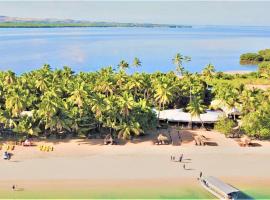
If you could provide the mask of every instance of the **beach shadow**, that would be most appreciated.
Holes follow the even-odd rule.
[[[205,145],[210,146],[217,146],[219,145],[215,142],[207,142],[209,141],[205,142]]]
[[[13,191],[20,192],[24,191],[24,188],[17,188]]]
[[[191,171],[196,170],[192,168],[187,168],[184,170]]]
[[[172,160],[172,162],[182,163],[186,164],[184,163],[192,163],[189,161],[184,161],[182,160],[181,162],[177,160]]]
[[[255,143],[251,142],[253,143],[249,144],[249,147],[261,147],[262,145],[258,143],[253,142]]]
[[[187,161],[183,161],[180,163],[191,163],[193,162]]]

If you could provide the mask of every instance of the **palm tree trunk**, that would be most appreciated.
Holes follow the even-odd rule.
[[[199,118],[201,122],[201,127],[204,129],[206,129],[202,120],[199,114]]]
[[[158,126],[159,124],[159,120],[161,108],[161,101],[159,104],[158,119]]]
[[[192,129],[192,115],[188,124],[188,128],[191,129]]]

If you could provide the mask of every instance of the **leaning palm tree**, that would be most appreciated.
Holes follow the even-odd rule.
[[[205,113],[206,108],[207,107],[203,105],[203,102],[201,98],[199,97],[193,97],[189,103],[186,109],[188,110],[191,116],[190,126],[192,123],[192,118],[194,117],[198,117],[200,120],[203,128],[204,128],[204,124],[200,116],[203,113]]]

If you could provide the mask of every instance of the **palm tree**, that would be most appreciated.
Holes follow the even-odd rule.
[[[125,90],[126,89],[130,91],[134,94],[135,99],[138,98],[138,92],[144,87],[142,87],[144,84],[143,80],[139,74],[138,73],[134,73],[127,82]]]
[[[118,67],[121,69],[119,70],[125,70],[129,68],[129,64],[124,60],[121,60],[119,64],[118,63]]]
[[[9,85],[15,83],[16,79],[16,77],[15,73],[10,70],[8,70],[5,74],[5,79],[4,77],[5,80],[4,81],[6,85]]]
[[[71,93],[71,95],[68,99],[68,101],[69,101],[76,105],[80,108],[82,108],[86,102],[87,100],[88,94],[86,90],[85,89],[85,83],[83,82],[76,84],[74,89]]]
[[[15,86],[15,87],[8,90],[8,93],[6,97],[5,105],[6,109],[10,111],[13,118],[14,117],[18,117],[21,112],[25,110],[27,102],[27,91],[24,91],[22,87],[20,86]]]
[[[172,60],[176,67],[176,72],[180,74],[181,75],[183,75],[185,72],[185,70],[183,66],[183,62],[187,62],[191,61],[191,58],[187,56],[184,56],[179,53],[178,52]]]
[[[154,96],[155,100],[158,105],[159,112],[158,113],[158,117],[159,119],[161,108],[165,109],[164,108],[164,106],[172,100],[173,94],[173,85],[168,81],[167,81],[165,77],[161,79],[158,79],[155,83],[155,92]]]
[[[203,105],[203,100],[201,98],[197,97],[193,97],[191,101],[189,103],[187,107],[187,109],[189,112],[191,116],[190,126],[192,123],[192,118],[194,117],[198,117],[200,120],[203,128],[204,128],[204,124],[202,120],[201,119],[200,114],[205,113],[206,106]]]
[[[90,103],[91,109],[95,116],[97,120],[98,121],[102,121],[103,117],[103,113],[105,110],[106,106],[104,102],[104,98],[106,98],[101,94],[96,94],[92,96],[91,95],[91,99]]]
[[[126,92],[124,92],[124,94],[119,99],[120,113],[122,113],[125,118],[129,115],[130,111],[131,110],[132,110],[134,102],[134,100],[132,96]]]
[[[130,122],[125,122],[121,124],[117,127],[118,133],[118,138],[120,138],[129,139],[132,134],[138,135],[144,131],[140,128],[140,126],[138,122],[128,121]]]
[[[136,69],[137,68],[141,66],[141,60],[140,62],[139,58],[135,57],[133,61],[133,65]]]
[[[239,97],[239,100],[241,104],[241,112],[244,114],[248,114],[250,112],[255,112],[258,108],[260,105],[260,100],[257,98],[261,96],[260,90],[256,89],[250,90],[247,90],[247,89],[243,91]]]
[[[210,64],[209,64],[203,69],[202,74],[205,78],[211,80],[213,77],[214,71],[215,73],[215,69],[214,65]],[[208,87],[208,82],[207,84],[207,89]]]

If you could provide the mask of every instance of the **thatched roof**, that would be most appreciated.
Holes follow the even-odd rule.
[[[214,109],[220,109],[224,111],[227,115],[231,115],[235,114],[236,115],[240,115],[241,113],[239,109],[235,107],[233,108],[228,108],[224,102],[225,101],[219,100],[213,100],[211,103],[211,107]]]
[[[160,111],[160,114],[159,119],[162,120],[167,120],[173,122],[188,122],[191,120],[191,116],[190,113],[182,111],[184,110],[182,109],[168,109],[170,110],[166,110]],[[215,111],[207,110],[206,113],[200,115],[201,120],[205,123],[213,123],[218,121],[219,119],[219,117],[223,116],[225,113],[221,111]],[[199,118],[200,117],[192,117],[192,122],[201,122]],[[156,111],[156,112],[158,116],[158,111]]]

